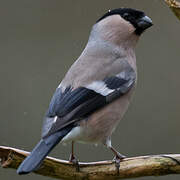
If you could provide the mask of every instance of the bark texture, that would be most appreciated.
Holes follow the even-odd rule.
[[[170,154],[166,155],[155,155],[136,157],[128,158],[124,159],[121,163],[119,174],[117,172],[114,162],[110,161],[105,161],[86,163],[80,163],[80,172],[76,172],[76,168],[70,162],[49,157],[47,157],[41,167],[35,173],[45,176],[53,177],[53,178],[69,180],[71,179],[82,180],[86,179],[87,180],[101,180],[108,179],[112,180],[119,179],[124,179],[137,177],[150,176],[158,176],[172,174],[180,174],[180,154]],[[17,149],[9,147],[0,146],[0,152],[1,166],[4,168],[12,168],[17,169],[20,164],[23,160],[29,153],[29,152],[24,151]]]

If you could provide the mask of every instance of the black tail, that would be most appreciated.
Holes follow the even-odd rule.
[[[50,152],[61,140],[71,129],[68,128],[55,133],[44,139],[41,139],[40,141],[35,147],[31,153],[21,164],[17,170],[17,173],[20,174],[26,174],[31,172],[35,170],[40,166],[44,159]]]

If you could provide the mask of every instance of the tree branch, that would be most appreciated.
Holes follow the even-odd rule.
[[[88,163],[80,163],[80,172],[76,172],[75,167],[70,162],[49,157],[47,157],[41,167],[35,173],[45,176],[47,176],[59,179],[66,179],[66,180],[75,178],[79,180],[85,179],[90,180],[102,180],[107,178],[112,180],[117,178],[122,179],[138,177],[147,176],[157,176],[171,174],[180,174],[180,154],[173,154],[169,155],[156,155],[128,158],[124,159],[121,163],[120,169],[120,173],[118,175],[117,173],[114,162],[110,161],[104,161]],[[1,164],[3,168],[12,168],[16,169],[23,160],[29,153],[29,152],[24,151],[17,149],[9,147],[0,146],[0,152]]]
[[[178,18],[180,21],[180,2],[179,2],[175,0],[165,0],[165,1],[174,13]]]

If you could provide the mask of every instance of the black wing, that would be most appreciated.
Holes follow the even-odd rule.
[[[72,89],[72,87],[67,87],[64,92],[59,86],[54,94],[50,103],[49,108],[46,114],[45,119],[43,126],[42,137],[45,137],[58,131],[65,127],[70,126],[74,126],[81,119],[86,117],[95,111],[101,108],[116,99],[127,93],[133,86],[135,82],[136,76],[134,71],[131,67],[128,71],[124,71],[119,74],[118,75],[106,78],[102,81],[96,81],[89,85],[85,87],[80,87],[76,89]]]

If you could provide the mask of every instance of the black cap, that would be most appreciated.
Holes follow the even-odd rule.
[[[110,16],[115,15],[119,15],[124,19],[127,21],[128,21],[136,28],[135,33],[139,35],[146,29],[151,26],[152,26],[152,21],[149,17],[148,18],[143,11],[136,10],[131,8],[117,8],[119,9],[110,10],[100,18],[97,21],[97,23],[101,21],[107,17]],[[146,19],[146,20],[142,18],[147,17]]]

